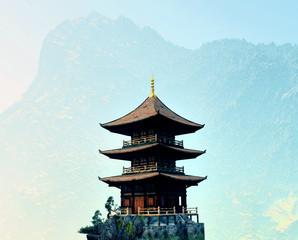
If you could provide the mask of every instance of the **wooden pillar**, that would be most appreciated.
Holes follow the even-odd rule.
[[[187,208],[187,191],[185,187],[185,205]]]
[[[133,185],[132,190],[132,201],[131,205],[132,213],[136,213],[134,212],[135,210],[135,189]]]

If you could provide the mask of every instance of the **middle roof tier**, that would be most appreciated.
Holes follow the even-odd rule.
[[[125,148],[102,151],[99,150],[99,151],[110,158],[124,160],[132,161],[133,159],[138,157],[141,156],[158,156],[162,157],[164,156],[173,160],[177,160],[190,159],[195,158],[202,154],[203,154],[207,151],[206,150],[202,151],[198,150],[187,149],[178,147],[171,146],[160,143],[149,143],[149,144],[138,146],[134,146]]]

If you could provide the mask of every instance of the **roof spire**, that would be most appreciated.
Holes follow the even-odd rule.
[[[157,97],[154,93],[154,81],[153,74],[152,72],[151,85],[151,95],[148,97]]]

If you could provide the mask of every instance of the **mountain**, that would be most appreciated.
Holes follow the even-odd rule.
[[[76,233],[79,228],[89,223],[95,210],[102,209],[107,198],[112,194],[119,203],[119,191],[98,181],[97,176],[110,176],[120,174],[125,162],[108,159],[98,154],[98,149],[119,148],[125,136],[110,134],[97,124],[107,122],[122,116],[137,107],[150,93],[150,80],[152,71],[155,78],[155,93],[171,109],[189,119],[206,125],[203,129],[192,135],[181,136],[187,148],[207,149],[207,153],[195,160],[178,162],[185,167],[185,173],[202,176],[208,175],[208,180],[188,190],[188,206],[198,206],[201,221],[205,223],[206,239],[294,239],[298,216],[297,211],[298,198],[297,187],[297,138],[298,46],[287,44],[278,46],[273,43],[254,45],[243,40],[229,39],[206,43],[196,50],[190,50],[165,41],[157,32],[147,27],[141,28],[125,17],[112,20],[93,13],[87,17],[62,23],[46,37],[40,55],[38,72],[31,86],[22,99],[0,115],[1,197],[0,235],[7,239],[13,239],[22,236],[22,239],[85,239],[85,237]]]

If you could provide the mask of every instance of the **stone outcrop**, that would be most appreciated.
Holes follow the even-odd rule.
[[[108,220],[104,225],[104,226],[100,235],[102,237],[99,239],[104,240],[114,240],[118,239],[118,228],[117,223],[119,219],[115,218],[117,217],[111,217],[113,218],[109,218]]]
[[[87,240],[134,240],[157,239],[186,240],[204,240],[204,223],[196,223],[192,221],[185,215],[176,215],[173,222],[169,222],[170,225],[156,226],[149,226],[155,222],[151,218],[145,219],[148,217],[133,216],[129,215],[123,218],[115,216],[107,220],[104,224],[100,223],[95,225],[93,233],[87,234]]]
[[[95,234],[100,234],[101,233],[104,226],[105,225],[101,222],[96,224],[95,224],[93,228],[94,235]]]
[[[137,215],[135,218],[133,223],[133,227],[136,237],[138,237],[142,236],[144,229],[144,225],[145,227],[144,221]]]

